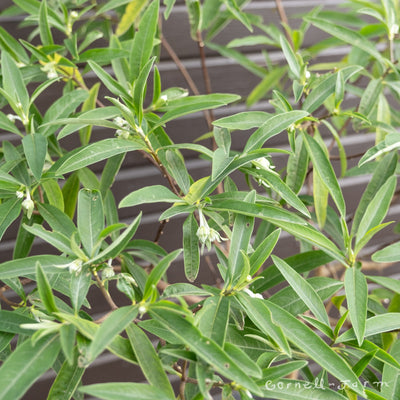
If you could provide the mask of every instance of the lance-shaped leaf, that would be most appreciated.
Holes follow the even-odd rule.
[[[380,224],[385,217],[391,203],[392,198],[395,190],[397,181],[395,176],[390,176],[377,192],[367,207],[364,214],[361,219],[358,228],[356,232],[356,246],[369,231]]]
[[[276,266],[292,288],[294,289],[299,296],[309,308],[314,315],[322,322],[329,327],[330,325],[329,319],[323,302],[312,286],[298,273],[288,264],[277,256],[272,255],[272,258]]]
[[[291,349],[285,336],[282,330],[274,321],[270,311],[262,299],[251,297],[241,292],[239,292],[236,296],[248,316],[252,321],[263,333],[272,338],[279,348],[288,355],[291,356]]]
[[[376,252],[372,255],[372,259],[377,262],[393,262],[400,261],[400,242],[396,242],[388,246],[383,249]]]
[[[87,294],[91,284],[91,273],[86,273],[88,272],[84,271],[79,274],[70,274],[70,297],[71,303],[76,314],[84,302],[85,302]]]
[[[20,399],[33,383],[53,365],[57,357],[60,347],[58,336],[46,336],[33,344],[31,340],[27,340],[16,348],[9,357],[5,360],[0,369],[0,388],[1,386],[0,396],[0,400]]]
[[[358,165],[360,167],[366,163],[371,161],[380,156],[400,148],[400,134],[397,132],[391,132],[387,134],[384,140],[380,142],[376,145],[368,150],[360,159]]]
[[[297,121],[305,117],[309,114],[308,111],[295,110],[283,113],[277,114],[270,118],[253,133],[250,137],[245,146],[244,151],[246,153],[259,148],[270,138],[278,134],[290,126]]]
[[[157,387],[146,384],[140,383],[116,382],[118,383],[104,383],[82,386],[79,391],[103,400],[132,400],[132,395],[134,392],[135,400],[171,400],[171,397],[170,397]]]
[[[155,289],[159,281],[162,277],[170,265],[181,252],[181,249],[177,249],[162,259],[153,269],[149,275],[147,279],[146,284],[144,289],[143,300],[147,300]]]
[[[363,341],[366,327],[367,312],[368,290],[367,282],[365,277],[361,270],[355,266],[354,267],[346,269],[344,281],[346,296],[350,318],[360,347]]]
[[[299,361],[291,361],[287,362],[271,367],[265,368],[262,370],[263,374],[263,380],[267,381],[268,380],[275,380],[286,376],[297,370],[299,370],[308,365],[308,362],[304,360],[303,361],[297,360]]]
[[[121,332],[134,320],[138,313],[138,305],[134,306],[128,306],[122,307],[112,312],[100,326],[95,334],[91,343],[87,351],[87,361],[88,363],[96,359],[100,354],[113,340],[117,335]]]
[[[399,370],[388,364],[384,364],[382,377],[382,381],[381,394],[386,398],[390,399],[394,399],[400,396],[400,377]],[[394,357],[400,363],[400,340],[396,340],[391,348],[390,355]]]
[[[183,227],[183,241],[184,261],[185,275],[187,279],[191,282],[195,280],[199,272],[200,260],[199,242],[196,234],[198,229],[198,225],[196,219],[192,212],[184,222]]]
[[[0,205],[0,240],[7,229],[15,219],[20,215],[21,209],[22,200],[16,197],[7,200]]]
[[[135,21],[146,4],[147,4],[148,0],[138,0],[140,1],[134,0],[136,1],[130,1],[126,8],[124,13],[117,27],[115,34],[118,36],[120,36],[128,30],[129,28]]]
[[[114,241],[96,256],[88,261],[87,264],[92,264],[99,263],[114,257],[118,256],[124,250],[139,226],[141,218],[141,212],[135,219],[115,241]]]
[[[4,310],[0,310],[0,331],[9,333],[25,335],[29,336],[33,333],[32,330],[24,328],[20,325],[27,324],[33,324],[37,322],[36,320],[27,316],[14,311]]]
[[[42,175],[43,168],[45,161],[47,150],[47,141],[46,137],[38,133],[26,135],[22,140],[22,143],[25,155],[29,166],[35,178],[39,181]]]
[[[195,352],[197,356],[213,367],[217,372],[243,386],[255,394],[260,395],[260,390],[253,380],[243,373],[241,369],[237,365],[221,347],[208,337],[202,335],[198,329],[188,320],[165,306],[161,306],[158,302],[149,309],[151,316],[158,321],[170,332],[175,336],[184,344],[189,347],[191,351]]]
[[[80,238],[85,249],[90,258],[96,249],[96,245],[100,234],[104,228],[104,217],[102,197],[98,190],[81,189],[78,195],[78,202],[77,225]]]
[[[218,127],[225,128],[232,130],[247,130],[253,128],[259,127],[265,123],[270,117],[271,119],[271,114],[265,112],[259,111],[248,111],[235,114],[231,116],[224,117],[213,121],[213,125]]]
[[[250,264],[250,275],[253,276],[265,262],[271,253],[275,246],[279,238],[281,231],[280,229],[276,229],[262,241],[251,255],[249,260]]]
[[[143,150],[144,148],[143,144],[134,140],[127,140],[116,138],[110,138],[112,139],[107,139],[84,146],[74,150],[62,157],[50,168],[49,172],[53,172],[60,175],[80,169],[87,166],[119,154],[137,150]]]
[[[375,46],[371,46],[371,44],[368,39],[361,34],[346,27],[340,26],[334,24],[328,20],[317,17],[307,17],[306,20],[310,22],[315,26],[333,36],[351,45],[359,48],[369,54],[377,60],[381,62],[389,61],[384,59]]]
[[[153,43],[157,29],[159,6],[159,1],[155,0],[150,4],[140,21],[138,32],[135,35],[132,44],[130,55],[129,64],[131,68],[130,75],[130,81],[133,82],[139,75],[144,66],[149,60],[153,50]]]
[[[311,159],[314,167],[316,171],[324,182],[330,193],[342,217],[345,217],[346,213],[346,209],[344,200],[343,195],[331,164],[325,152],[321,147],[319,143],[312,137],[304,132],[303,136]]]
[[[370,318],[366,319],[365,337],[367,337],[381,333],[386,332],[398,330],[400,329],[400,321],[398,313],[391,312],[383,314],[379,314]],[[338,343],[354,340],[356,337],[352,328],[342,334],[336,341]]]
[[[287,62],[288,62],[289,68],[294,77],[298,80],[302,79],[301,78],[301,68],[298,60],[291,46],[285,37],[282,35],[280,38],[280,44],[285,57]]]
[[[198,326],[202,334],[210,338],[223,348],[225,340],[229,317],[230,302],[226,296],[218,295],[220,296],[212,296],[206,299],[201,310],[197,316],[199,321]]]
[[[142,371],[149,383],[153,386],[158,388],[167,396],[171,399],[175,399],[174,393],[159,357],[149,339],[142,329],[133,323],[130,323],[127,328],[126,331],[131,344]]]
[[[146,203],[146,204],[153,203],[162,202],[175,203],[181,199],[169,189],[164,186],[160,185],[153,185],[135,191],[124,197],[119,204],[119,208],[128,207]]]
[[[63,193],[59,185],[56,180],[50,179],[42,182],[41,184],[46,194],[48,200],[50,204],[58,208],[62,211],[64,211],[64,202]]]
[[[72,364],[69,364],[67,360],[65,360],[53,383],[51,387],[48,395],[47,400],[70,400],[81,383],[81,379],[86,368],[82,368],[78,363],[78,357],[79,353],[75,347],[73,362]]]
[[[34,256],[8,261],[0,264],[0,279],[4,279],[11,278],[27,276],[35,274],[36,263],[39,262],[44,270],[48,273],[59,273],[64,271],[66,266],[72,261],[66,257],[51,255],[40,255],[38,256]]]
[[[47,277],[40,264],[40,262],[36,262],[36,277],[38,290],[40,298],[47,311],[50,313],[56,312],[58,311],[53,293]]]
[[[273,320],[282,330],[288,340],[303,351],[319,365],[338,379],[343,382],[351,382],[353,391],[362,396],[364,395],[364,388],[348,364],[313,331],[307,326],[296,318],[280,307],[268,301],[264,301],[271,313]]]

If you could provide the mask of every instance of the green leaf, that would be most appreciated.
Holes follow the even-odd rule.
[[[53,365],[60,349],[60,344],[57,336],[42,338],[34,344],[29,339],[18,346],[6,360],[2,365],[0,369],[0,385],[1,389],[0,396],[0,400],[20,399],[32,384]]]
[[[65,356],[66,360],[71,366],[74,365],[74,354],[76,334],[76,328],[71,324],[63,324],[59,330],[60,334],[60,342],[62,351]]]
[[[356,234],[356,246],[369,231],[373,228],[380,224],[385,217],[391,203],[392,198],[395,190],[397,181],[395,176],[390,176],[386,181],[379,189],[369,203],[360,221]]]
[[[321,248],[328,254],[343,263],[345,258],[338,248],[327,238],[321,233],[296,215],[285,210],[277,207],[265,204],[249,204],[251,203],[235,200],[214,200],[212,206],[209,206],[208,209],[217,211],[219,210],[230,211],[256,217],[270,222],[281,228],[291,234]]]
[[[367,186],[358,204],[357,209],[354,216],[353,223],[351,231],[352,235],[354,236],[358,229],[361,220],[364,216],[367,208],[372,200],[376,195],[377,192],[394,173],[396,169],[398,158],[396,152],[392,152],[394,153],[387,154],[377,165],[372,177],[369,181]]]
[[[56,207],[50,204],[38,203],[37,206],[41,216],[43,217],[52,229],[53,231],[62,233],[65,236],[69,238],[75,234],[73,233],[77,233],[77,229],[72,221],[66,214]]]
[[[39,181],[42,175],[43,167],[45,162],[47,151],[47,141],[46,137],[38,133],[26,135],[22,140],[22,143],[25,155],[29,166],[35,178]]]
[[[78,195],[80,187],[80,182],[79,178],[78,173],[72,173],[65,182],[62,188],[62,192],[64,201],[64,207],[65,215],[72,219],[73,219],[75,214]]]
[[[400,395],[400,377],[399,370],[390,365],[385,363],[383,368],[381,394],[386,398],[390,399],[394,399]],[[390,355],[400,362],[400,340],[396,340],[391,348]]]
[[[332,257],[319,250],[317,251],[309,251],[304,253],[300,253],[294,256],[284,259],[289,265],[293,265],[298,273],[302,273],[307,272],[332,261]],[[284,281],[283,277],[275,265],[272,265],[264,270],[259,276],[263,277],[264,279],[254,282],[251,287],[251,290],[258,293],[267,290]]]
[[[49,255],[40,255],[38,256],[32,256],[21,259],[19,259],[3,262],[5,263],[0,264],[0,279],[4,279],[11,278],[27,276],[35,274],[36,264],[38,261],[47,273],[58,273],[66,271],[65,268],[70,262],[71,260],[67,258],[61,256]]]
[[[36,276],[37,286],[40,298],[42,302],[46,309],[50,314],[54,312],[58,312],[58,309],[56,305],[55,300],[51,287],[44,271],[39,262],[36,262]]]
[[[133,323],[132,323],[127,327],[126,331],[131,344],[142,371],[149,383],[153,386],[158,388],[163,392],[165,396],[175,400],[175,395],[164,369],[159,357],[149,339],[142,329]]]
[[[263,391],[263,396],[281,400],[303,400],[316,399],[331,400],[347,400],[348,397],[323,386],[316,386],[307,381],[288,379],[280,379],[277,381],[268,380]]]
[[[16,62],[21,62],[25,64],[29,64],[29,58],[26,53],[24,49],[18,41],[12,36],[2,27],[0,27],[0,46],[2,50],[8,53],[13,57]]]
[[[56,180],[50,179],[48,180],[44,180],[41,184],[46,194],[48,200],[50,204],[56,207],[62,211],[64,211],[64,200],[62,191]]]
[[[358,163],[358,167],[360,167],[366,163],[371,161],[375,159],[380,156],[400,148],[400,134],[392,132],[386,135],[384,140],[380,142],[375,146],[369,149],[361,158]]]
[[[271,367],[266,368],[262,370],[263,376],[263,380],[267,381],[274,380],[284,377],[290,374],[295,371],[299,370],[308,365],[308,362],[304,360],[300,360],[296,361],[292,361],[286,362],[282,364]]]
[[[227,9],[234,17],[236,19],[242,23],[251,33],[253,30],[252,26],[246,15],[241,10],[235,0],[223,0],[223,2],[227,8]]]
[[[213,121],[213,125],[218,127],[225,128],[232,130],[247,130],[253,128],[258,127],[264,124],[271,116],[269,113],[261,111],[245,111],[247,112],[242,112],[229,116],[218,119],[215,121]]]
[[[146,284],[144,289],[143,300],[147,300],[151,296],[157,285],[159,281],[162,277],[170,265],[181,252],[181,249],[177,249],[166,256],[155,266],[149,275],[147,279]]]
[[[89,257],[95,255],[97,249],[96,244],[100,234],[104,228],[104,217],[102,197],[98,190],[93,190],[83,189],[79,191],[78,200],[77,225],[81,241]]]
[[[344,200],[342,192],[338,182],[331,164],[325,152],[318,142],[311,136],[305,133],[303,135],[308,151],[310,157],[312,161],[314,167],[316,171],[320,176],[320,177],[327,187],[342,217],[344,218],[346,214],[346,209]]]
[[[258,395],[260,394],[260,390],[251,378],[244,374],[242,371],[223,349],[211,339],[203,336],[197,328],[191,324],[192,323],[171,310],[169,303],[165,302],[159,302],[151,306],[149,312],[153,318],[160,322],[167,330],[175,335],[184,344],[200,358],[213,367],[217,372],[243,386],[252,392]]]
[[[195,280],[198,274],[200,265],[200,255],[199,248],[198,239],[196,235],[198,229],[198,225],[196,219],[192,212],[187,218],[183,224],[183,240],[184,262],[185,275],[187,279],[191,282]]]
[[[167,187],[160,185],[155,185],[151,186],[148,186],[137,190],[124,197],[119,204],[119,208],[135,206],[141,204],[147,204],[161,202],[174,203],[180,201],[181,199],[169,189]]]
[[[323,302],[312,286],[298,273],[288,264],[284,261],[276,256],[272,255],[272,258],[276,266],[292,288],[294,289],[299,296],[309,308],[318,320],[324,323],[325,325],[330,326],[329,319]]]
[[[109,64],[112,60],[120,58],[125,58],[130,54],[127,50],[116,48],[93,48],[95,49],[90,49],[80,54],[79,58],[79,62],[83,62],[90,61],[93,63],[102,64]]]
[[[89,289],[91,284],[91,274],[84,271],[79,274],[70,274],[70,297],[71,303],[76,314],[80,309],[80,308],[85,301]]]
[[[249,260],[251,268],[250,269],[250,275],[253,276],[261,267],[267,259],[271,253],[275,246],[279,238],[281,231],[280,229],[276,229],[262,241],[251,255]]]
[[[305,180],[307,173],[309,161],[308,152],[303,139],[301,135],[297,135],[295,142],[295,152],[290,154],[287,165],[287,170],[286,183],[293,192],[297,194],[301,189]]]
[[[29,95],[22,76],[21,72],[17,66],[15,62],[7,52],[3,50],[1,57],[1,69],[3,81],[3,88],[6,94],[14,101],[14,105],[17,109],[13,109],[20,117],[22,112],[24,117],[23,120],[28,118],[29,100]],[[18,110],[18,106],[17,105],[19,102],[21,109]],[[9,105],[13,106],[12,104]]]
[[[47,5],[47,0],[43,0],[40,5],[39,16],[39,27],[40,37],[41,41],[44,46],[48,46],[54,44],[53,38],[50,30]]]
[[[396,242],[374,253],[372,256],[373,261],[378,262],[393,262],[400,261],[400,242]]]
[[[301,67],[297,58],[291,46],[285,37],[282,35],[280,38],[280,44],[282,48],[282,50],[288,63],[289,68],[292,73],[297,80],[301,80]]]
[[[121,337],[117,334],[107,346],[107,349],[112,353],[123,360],[137,365],[137,361],[134,355],[131,347],[128,340]],[[59,313],[57,314],[64,320],[74,325],[79,331],[83,335],[92,341],[97,332],[100,328],[100,326],[93,322],[71,314]],[[108,338],[103,338],[104,341]]]
[[[19,313],[15,311],[4,310],[0,310],[0,331],[10,333],[30,336],[32,334],[32,330],[28,329],[22,327],[23,324],[33,324],[37,322],[36,320],[26,315]]]
[[[220,296],[212,296],[207,298],[204,302],[202,308],[196,316],[198,319],[198,327],[201,333],[215,341],[219,346],[224,347],[229,318],[230,303],[226,296],[218,295]]]
[[[96,110],[96,102],[98,99],[98,94],[100,87],[100,81],[91,87],[89,91],[89,95],[83,103],[81,109],[81,111],[87,115],[86,111],[87,112]],[[92,131],[92,126],[89,125],[80,129],[79,133],[82,145],[86,145],[89,143]],[[61,138],[61,134],[64,129],[58,134],[58,140],[62,139]],[[107,113],[103,112],[102,115],[102,118],[106,118],[103,116]],[[103,111],[105,107],[102,107]],[[65,128],[69,127],[67,125]],[[75,127],[74,125],[71,126]]]
[[[115,95],[127,98],[130,98],[128,91],[119,83],[114,79],[102,68],[94,61],[88,60],[88,63],[90,67],[111,93]]]
[[[227,287],[236,285],[241,277],[244,266],[244,261],[241,252],[242,251],[247,255],[255,220],[253,216],[249,216],[240,214],[236,215],[232,232],[231,242],[235,244],[230,248],[228,259],[228,278],[226,283]],[[255,190],[247,194],[244,201],[254,205],[255,202]]]
[[[337,38],[351,45],[359,48],[365,52],[369,54],[377,60],[383,63],[389,62],[383,58],[375,46],[371,46],[371,42],[361,34],[350,29],[345,27],[336,25],[327,20],[322,19],[317,17],[306,17],[306,21],[311,22],[315,26],[320,29]]]
[[[219,107],[227,105],[240,99],[240,96],[232,94],[225,94],[213,93],[215,94],[204,95],[185,97],[181,99],[169,102],[168,105],[168,110],[158,121],[152,128],[151,132],[158,127],[163,125],[168,122],[182,116],[193,113],[209,109],[213,109]]]
[[[0,127],[1,129],[6,131],[7,132],[11,132],[16,134],[19,135],[21,134],[19,130],[15,125],[13,122],[11,122],[3,112],[0,112]],[[0,32],[1,35],[1,30]]]
[[[240,303],[243,307],[248,316],[257,327],[265,334],[273,339],[281,351],[285,353],[290,357],[291,355],[291,350],[283,331],[275,322],[269,309],[263,300],[258,298],[250,297],[241,292],[239,292],[236,296]]]
[[[366,322],[365,334],[364,337],[369,337],[381,333],[385,332],[394,331],[400,329],[400,322],[398,313],[386,313],[384,314],[380,314],[367,319]],[[353,329],[349,329],[349,330],[343,333],[336,341],[336,343],[340,343],[355,339],[356,337]]]
[[[135,233],[140,223],[141,217],[141,212],[134,220],[125,230],[121,235],[108,246],[93,258],[89,260],[86,264],[89,265],[103,262],[111,258],[117,257],[125,249],[132,237]]]
[[[100,354],[113,340],[116,336],[126,328],[137,315],[138,311],[138,305],[134,306],[128,306],[122,307],[112,312],[100,326],[95,334],[91,343],[87,351],[87,361],[88,363],[95,360]]]
[[[268,119],[264,124],[251,135],[245,146],[244,151],[246,153],[259,148],[269,139],[274,136],[286,129],[294,123],[299,120],[307,116],[309,112],[296,110],[293,111],[277,114]]]
[[[67,117],[76,110],[77,107],[88,98],[89,95],[87,91],[82,89],[79,89],[69,92],[68,92],[51,104],[51,105],[47,110],[40,127],[38,132],[44,136],[48,137],[63,125],[62,119]]]
[[[171,397],[170,397],[158,388],[147,384],[137,383],[118,382],[116,383],[103,383],[84,386],[78,389],[81,392],[105,400],[132,400],[132,395],[134,392],[135,400],[171,400]]]
[[[115,33],[118,37],[125,33],[136,20],[140,14],[141,10],[147,5],[148,0],[133,0],[135,1],[130,1],[126,8],[124,13],[116,29]]]
[[[262,372],[259,366],[247,355],[245,351],[238,346],[234,344],[229,342],[225,342],[224,349],[243,371],[243,372],[251,377],[258,378],[262,378]]]
[[[342,382],[351,382],[353,391],[362,396],[364,391],[362,384],[358,380],[358,378],[351,369],[348,364],[313,331],[303,323],[280,307],[268,301],[263,301],[270,311],[274,321],[282,330],[288,340],[303,351],[319,365]]]
[[[259,101],[272,89],[276,87],[276,82],[280,81],[280,80],[286,72],[286,68],[276,68],[271,71],[267,73],[260,83],[251,91],[247,98],[246,103],[247,106],[250,107]]]
[[[154,0],[149,6],[141,18],[138,30],[135,35],[132,44],[130,55],[129,64],[131,68],[130,75],[130,81],[132,82],[137,79],[141,71],[150,58],[153,50],[153,43],[157,30],[159,6],[159,0]]]
[[[61,368],[56,377],[51,387],[48,395],[47,400],[70,400],[74,395],[76,390],[81,382],[81,379],[85,371],[86,370],[78,365],[78,352],[79,351],[75,350],[74,355],[73,364],[69,364],[67,360],[63,363]]]
[[[313,175],[313,193],[315,214],[316,214],[318,224],[321,229],[324,227],[326,220],[328,203],[329,191],[323,180],[320,176],[318,172],[314,172]]]
[[[20,215],[21,209],[22,200],[16,197],[7,200],[0,204],[0,241],[4,233],[14,220]]]
[[[23,258],[28,256],[32,247],[33,242],[36,236],[27,231],[24,227],[25,224],[31,226],[36,223],[43,224],[43,218],[39,215],[32,215],[31,219],[28,219],[25,213],[20,220],[20,224],[17,236],[15,243],[13,254],[13,259]]]
[[[287,311],[296,316],[305,313],[309,308],[299,296],[299,294],[292,287],[288,286],[271,296],[269,300],[273,302]],[[343,287],[343,283],[326,277],[312,277],[307,279],[307,281],[313,288],[318,295],[323,301],[330,297]],[[333,335],[331,331],[329,335]]]
[[[132,151],[144,149],[143,144],[133,140],[127,140],[116,138],[109,138],[111,139],[106,139],[78,148],[68,153],[62,157],[50,168],[49,172],[53,172],[57,174],[65,174],[82,168],[111,157],[115,155]]]
[[[363,92],[360,102],[359,106],[358,111],[359,112],[367,117],[368,117],[376,106],[377,105],[379,96],[382,90],[382,78],[372,79],[367,86]]]
[[[363,341],[366,327],[367,312],[368,290],[367,282],[365,277],[361,270],[355,266],[354,267],[346,269],[344,281],[346,297],[348,306],[349,314],[358,343],[361,347]]]
[[[337,80],[337,73],[323,78],[321,82],[314,88],[306,98],[303,104],[303,109],[308,111],[311,113],[315,111],[327,98],[335,92]],[[361,66],[348,66],[340,70],[343,77],[345,83],[349,78],[363,69]]]

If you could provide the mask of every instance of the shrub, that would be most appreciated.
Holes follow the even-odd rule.
[[[188,77],[193,96],[186,89],[164,86],[157,66],[162,45],[169,51],[182,71],[186,71],[162,34],[161,20],[168,18],[176,1],[167,0],[161,13],[159,0],[59,1],[16,0],[7,13],[27,15],[23,24],[32,28],[29,41],[16,39],[0,27],[1,67],[1,97],[0,128],[19,139],[3,142],[0,158],[0,237],[15,220],[20,224],[13,259],[0,264],[3,308],[0,312],[0,399],[18,399],[51,367],[57,374],[47,399],[82,399],[85,393],[103,399],[211,399],[210,392],[222,394],[223,399],[262,397],[278,399],[400,399],[399,282],[383,275],[383,262],[391,264],[400,260],[399,242],[387,243],[372,240],[378,232],[390,232],[388,213],[395,198],[400,141],[398,104],[400,99],[398,1],[350,1],[344,10],[326,10],[320,7],[302,16],[299,29],[291,29],[280,1],[275,1],[284,26],[266,25],[260,17],[242,10],[243,0],[186,1],[192,39],[198,44],[207,92],[201,95]],[[240,95],[211,92],[203,45],[235,61],[260,80],[244,100],[250,109],[233,115],[227,105],[241,104]],[[111,187],[129,151],[143,156],[158,169],[166,184],[141,187],[117,201]],[[125,362],[139,366],[148,383],[103,382],[84,386],[81,381],[87,367],[106,349]],[[169,122],[202,111],[210,127],[197,143],[173,143]],[[165,203],[155,241],[140,238],[141,208],[152,203]],[[165,250],[157,242],[166,224],[180,215],[182,219],[182,249]],[[375,134],[375,143],[358,155],[347,154],[345,145],[351,132]],[[343,193],[344,183],[355,176],[369,177],[365,190],[357,195],[357,207],[350,207]],[[234,38],[224,46],[214,38],[234,19],[249,31],[248,36]],[[96,320],[90,311],[87,292],[100,292],[110,307],[109,313]],[[218,282],[209,286],[197,279],[203,255],[218,272]],[[192,177],[186,162],[195,153],[211,166],[198,178]],[[167,284],[166,271],[179,259],[184,273],[178,283]],[[37,101],[56,86],[59,96],[48,109],[40,109]],[[31,255],[33,238],[40,238],[53,247],[46,254]],[[241,50],[253,46],[265,55],[265,64],[257,64]],[[134,206],[135,219],[122,224],[117,209]],[[310,47],[304,41],[309,30],[328,34]],[[277,243],[290,243],[292,248],[284,260],[275,254]],[[247,139],[241,149],[231,145],[237,130]],[[105,127],[109,137],[99,139],[92,135],[92,127]],[[325,61],[330,49],[341,50],[343,58]],[[272,137],[288,137],[286,146],[271,146]],[[215,119],[212,110],[224,106],[225,117]],[[266,48],[281,54],[281,62],[272,61]],[[63,138],[71,137],[74,148],[65,149]],[[170,377],[175,375],[180,386],[174,393]],[[127,302],[115,301],[116,292],[123,292]],[[90,168],[98,162],[102,170],[98,176]],[[18,303],[8,299],[11,292],[20,297]],[[376,264],[380,275],[368,272]],[[156,336],[154,347],[147,334]],[[97,78],[94,84],[87,83],[90,76]],[[203,144],[211,137],[213,146]],[[357,159],[350,169],[347,161]]]

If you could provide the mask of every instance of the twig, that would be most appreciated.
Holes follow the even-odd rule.
[[[94,271],[93,274],[94,275],[97,282],[100,290],[103,296],[109,305],[112,310],[114,310],[118,309],[118,307],[114,302],[109,293],[104,286],[103,282],[102,281],[99,277],[96,271]]]
[[[281,1],[282,0],[275,0],[276,5],[280,18],[281,21],[285,28],[285,34],[287,38],[288,41],[293,49],[294,49],[294,44],[292,39],[289,33],[286,28],[287,27],[289,27],[289,23],[285,10]]]
[[[180,386],[179,388],[180,398],[181,400],[185,400],[185,392],[186,378],[187,380],[186,374],[187,364],[187,360],[184,360],[183,366],[182,366],[181,370],[182,370]]]

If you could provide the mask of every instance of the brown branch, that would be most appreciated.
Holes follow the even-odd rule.
[[[187,365],[187,360],[184,360],[183,366],[182,366],[181,370],[182,370],[180,386],[179,388],[180,400],[185,400],[185,387],[187,379],[186,373]]]
[[[289,27],[289,22],[283,5],[281,1],[282,0],[275,0],[275,2],[280,19],[285,28],[285,34],[287,38],[288,41],[293,49],[294,49],[294,44],[292,39],[286,27]]]
[[[102,281],[98,275],[96,271],[94,271],[93,274],[94,275],[99,288],[103,296],[109,305],[112,310],[114,310],[118,309],[118,307],[114,302],[109,293],[106,289]]]

